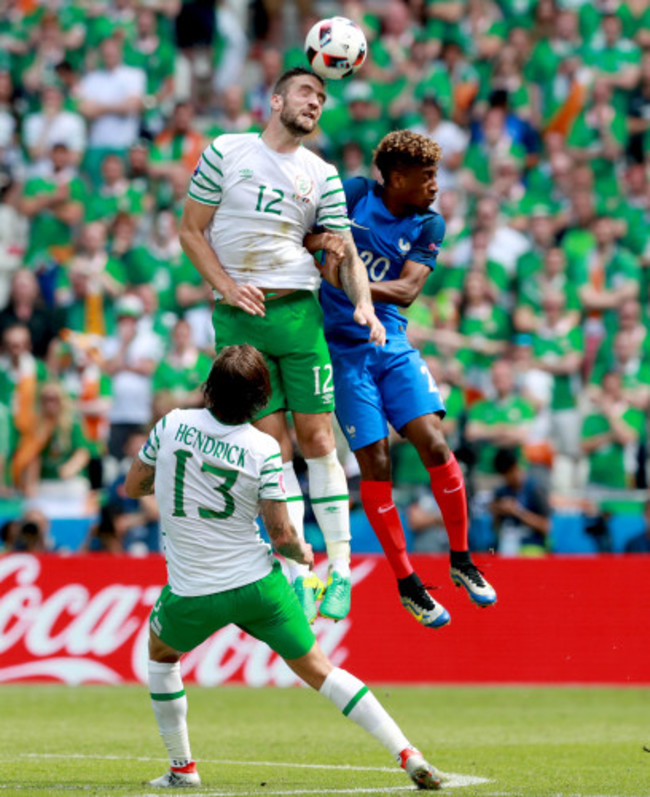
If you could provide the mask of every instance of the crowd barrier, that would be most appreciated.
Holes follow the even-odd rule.
[[[499,593],[497,606],[479,610],[449,581],[447,557],[417,556],[413,560],[424,581],[439,586],[434,595],[452,614],[452,625],[435,631],[419,626],[400,606],[393,576],[383,556],[353,556],[353,608],[347,620],[337,623],[319,618],[314,625],[316,636],[332,660],[370,683],[433,684],[469,683],[650,685],[650,639],[643,619],[650,600],[649,560],[643,556],[549,557],[541,560],[488,557],[479,562]],[[0,557],[0,683],[35,680],[69,684],[143,682],[146,678],[147,617],[166,575],[161,556],[139,558],[102,555],[68,556],[12,554]],[[284,663],[264,645],[230,625],[182,659],[185,680],[209,686],[234,681],[254,686],[288,686],[297,682]],[[325,577],[326,562],[320,560],[316,570]]]

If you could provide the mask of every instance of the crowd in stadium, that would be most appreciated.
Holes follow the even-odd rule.
[[[157,549],[156,502],[125,499],[124,466],[140,447],[152,423],[173,407],[197,407],[212,356],[211,291],[180,248],[178,229],[190,177],[204,146],[218,134],[263,130],[273,83],[285,68],[306,64],[301,41],[318,17],[340,13],[361,23],[369,43],[368,61],[354,78],[327,82],[328,98],[318,131],[306,143],[338,166],[342,177],[375,176],[372,151],[388,131],[407,127],[431,137],[444,148],[435,209],[445,217],[447,231],[436,269],[408,313],[411,339],[423,352],[447,402],[446,432],[467,474],[475,516],[491,518],[492,541],[504,553],[540,553],[550,548],[548,519],[553,509],[571,507],[590,516],[594,536],[605,550],[609,517],[629,511],[643,512],[650,399],[649,268],[650,185],[646,155],[650,124],[650,3],[646,0],[384,0],[364,3],[184,0],[0,0],[0,511],[5,549],[47,547],[46,517],[66,506],[97,517],[88,549]],[[428,480],[414,451],[394,438],[395,483],[418,550],[440,550],[446,540],[435,505],[417,489]],[[354,486],[353,458],[340,450]]]

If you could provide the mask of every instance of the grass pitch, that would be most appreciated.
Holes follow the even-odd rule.
[[[650,741],[650,689],[545,688],[434,688],[374,687],[374,691],[410,738],[441,771],[453,774],[443,792],[457,796],[649,797],[650,793],[650,754],[642,750]],[[188,687],[190,739],[203,781],[199,794],[226,795],[392,794],[415,791],[405,774],[393,765],[387,753],[355,724],[343,718],[330,703],[306,689],[255,689],[228,686],[211,689]],[[145,782],[167,770],[166,756],[153,719],[146,687],[69,687],[36,685],[5,685],[0,687],[0,797],[7,795],[152,795]]]

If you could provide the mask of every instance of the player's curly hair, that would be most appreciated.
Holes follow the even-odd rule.
[[[248,422],[267,405],[271,392],[270,377],[267,365],[261,353],[249,344],[226,346],[214,361],[208,377],[203,386],[203,390],[206,406],[219,420],[225,423],[235,425]]]
[[[408,130],[398,130],[387,134],[380,142],[374,154],[374,161],[385,182],[387,182],[392,172],[409,166],[438,166],[442,156],[441,146],[424,135]]]

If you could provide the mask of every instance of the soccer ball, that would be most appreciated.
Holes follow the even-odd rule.
[[[305,53],[308,61],[313,70],[323,78],[334,79],[338,80],[353,74],[361,67],[365,60],[367,52],[367,44],[365,36],[361,28],[353,21],[344,17],[334,17],[317,22],[310,30],[305,41]]]

